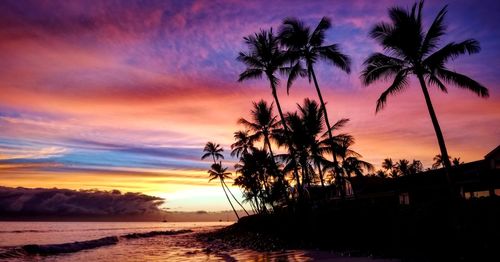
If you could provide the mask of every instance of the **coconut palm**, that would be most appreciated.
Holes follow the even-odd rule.
[[[405,176],[410,174],[410,162],[406,159],[400,159],[396,164],[396,170],[397,170],[399,175],[401,176]]]
[[[422,14],[423,2],[414,4],[411,10],[395,7],[389,9],[390,23],[382,22],[375,24],[369,35],[378,42],[384,49],[385,53],[373,53],[364,62],[364,69],[361,75],[362,80],[365,85],[369,85],[380,79],[393,78],[393,83],[381,95],[377,102],[376,112],[378,112],[385,106],[388,96],[400,93],[408,87],[408,80],[410,75],[414,75],[418,79],[437,138],[449,182],[452,183],[449,174],[450,163],[444,138],[429,95],[428,86],[435,86],[446,94],[447,88],[445,84],[451,84],[464,89],[469,90],[481,97],[489,97],[488,89],[479,83],[465,75],[456,72],[447,68],[446,63],[463,54],[472,54],[480,51],[479,42],[472,38],[461,42],[451,42],[438,49],[438,44],[441,38],[447,31],[443,21],[447,10],[446,6],[441,9],[425,33],[422,24]]]
[[[395,165],[392,159],[390,158],[386,158],[382,163],[382,168],[384,168],[387,172],[391,173],[392,171],[395,167]]]
[[[213,158],[214,164],[216,164],[216,160],[220,159],[224,159],[224,157],[221,153],[223,152],[223,148],[220,145],[213,142],[207,142],[207,143],[202,151],[206,153],[201,157],[202,160],[206,158],[211,156]]]
[[[248,130],[242,131],[241,130],[234,133],[234,137],[235,141],[236,142],[231,145],[232,152],[231,150],[231,156],[234,156],[239,157],[245,154],[247,154],[255,150],[256,149],[253,144],[255,139],[253,138],[255,137],[250,136]]]
[[[326,151],[322,148],[319,135],[321,134],[324,129],[323,120],[323,115],[321,111],[317,102],[313,100],[306,98],[303,103],[303,105],[297,105],[300,113],[300,117],[305,128],[305,141],[307,144],[309,157],[311,161],[315,166],[318,171],[318,173],[321,185],[324,187],[324,174],[323,169],[328,161],[324,158],[323,153]]]
[[[274,131],[279,127],[279,123],[276,119],[276,116],[274,116],[272,110],[274,105],[272,104],[268,106],[267,102],[263,100],[258,101],[260,102],[253,102],[253,108],[251,111],[251,122],[241,117],[238,121],[238,123],[243,125],[251,131],[252,131],[251,138],[255,140],[263,139],[264,145],[264,149],[268,150],[272,158],[274,159],[274,155],[272,149],[270,141]]]
[[[231,174],[230,172],[227,172],[227,168],[223,168],[221,164],[219,163],[216,163],[212,164],[211,169],[208,171],[209,175],[209,182],[216,179],[219,179],[223,190],[227,199],[231,206],[238,220],[239,220],[239,216],[234,207],[226,191],[224,184],[225,184],[224,179],[229,178]]]
[[[241,82],[250,79],[261,79],[264,75],[269,81],[271,90],[281,121],[285,136],[289,136],[289,132],[283,112],[277,94],[277,87],[279,83],[279,80],[276,74],[283,68],[283,65],[290,59],[280,50],[278,38],[274,35],[272,28],[269,30],[262,30],[258,33],[244,37],[245,44],[247,45],[248,51],[246,52],[239,52],[237,60],[245,64],[247,67],[239,76],[238,82]],[[298,180],[298,170],[294,168],[294,175]],[[291,146],[290,150],[294,150]]]
[[[424,168],[422,162],[420,160],[416,160],[414,159],[411,164],[410,164],[408,168],[409,170],[409,174],[416,174],[422,172]]]
[[[365,161],[359,159],[359,158],[351,156],[352,157],[347,157],[342,163],[343,168],[346,172],[348,178],[350,178],[352,173],[359,177],[363,176],[363,171],[365,171],[369,172],[374,170],[374,166],[372,164]]]
[[[350,74],[350,58],[341,52],[338,44],[324,45],[325,33],[331,26],[330,19],[324,16],[313,31],[308,27],[303,24],[303,22],[295,18],[286,18],[280,28],[279,37],[282,44],[288,48],[287,53],[294,62],[288,71],[287,93],[296,78],[300,76],[308,76],[309,82],[313,81],[319,99],[321,104],[321,110],[323,113],[330,142],[333,148],[333,143],[332,126],[330,125],[325,103],[317,79],[314,68],[315,63],[320,59],[329,63]],[[334,167],[338,167],[335,153],[333,155]],[[306,69],[303,68],[302,62],[305,63]]]

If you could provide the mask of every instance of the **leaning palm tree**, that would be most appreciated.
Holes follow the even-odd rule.
[[[224,157],[221,153],[223,152],[223,148],[220,145],[213,142],[207,142],[207,143],[202,151],[206,153],[201,157],[202,160],[206,158],[211,156],[213,158],[214,164],[216,164],[216,160],[220,159],[224,159]]]
[[[317,94],[321,104],[321,110],[323,114],[331,146],[334,147],[333,142],[332,127],[330,124],[325,104],[317,79],[314,68],[315,63],[320,59],[328,62],[346,72],[350,74],[350,58],[340,51],[338,44],[324,45],[325,33],[331,26],[330,18],[323,17],[313,32],[312,30],[303,24],[303,22],[295,18],[286,18],[280,28],[279,37],[282,44],[288,48],[287,53],[294,62],[288,71],[287,93],[296,78],[300,76],[308,76],[309,82],[313,81],[316,89]],[[333,161],[334,167],[337,167],[337,159],[335,154],[333,154]],[[305,63],[306,69],[303,68],[302,62]]]
[[[479,41],[471,38],[461,42],[451,42],[438,49],[438,43],[447,30],[443,22],[447,10],[446,6],[438,13],[426,33],[422,25],[422,14],[423,2],[414,4],[411,10],[395,7],[389,9],[390,23],[381,22],[374,26],[370,33],[371,37],[384,47],[385,53],[373,53],[364,62],[365,67],[361,75],[362,80],[365,85],[369,85],[380,79],[393,78],[393,83],[381,95],[377,102],[376,112],[380,111],[386,103],[387,97],[399,93],[409,86],[408,79],[410,75],[415,75],[420,84],[443,158],[448,180],[451,184],[449,170],[451,165],[449,160],[444,138],[429,95],[428,86],[435,86],[446,94],[447,88],[445,84],[452,84],[458,87],[469,90],[481,97],[488,97],[489,93],[487,88],[465,75],[456,72],[447,68],[446,63],[460,55],[476,53],[480,51]]]
[[[234,207],[226,191],[224,184],[224,179],[228,178],[232,174],[229,172],[227,172],[227,168],[223,168],[221,164],[219,163],[216,163],[212,164],[211,169],[208,171],[209,175],[209,182],[213,180],[218,179],[220,180],[221,186],[225,194],[227,199],[231,206],[238,220],[239,220],[239,216]]]
[[[279,83],[279,80],[277,76],[278,71],[282,70],[283,66],[289,59],[280,49],[278,38],[273,33],[272,29],[268,30],[262,30],[258,33],[243,38],[248,48],[248,52],[239,52],[237,59],[246,65],[247,67],[239,76],[238,82],[241,82],[250,79],[259,79],[264,76],[269,80],[273,98],[277,108],[285,135],[289,137],[289,132],[283,112],[277,94],[277,87]],[[298,180],[298,170],[294,167],[294,175]],[[295,150],[291,146],[290,150]]]

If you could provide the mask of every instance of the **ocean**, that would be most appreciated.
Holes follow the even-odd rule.
[[[195,232],[209,231],[229,225],[233,222],[168,222],[164,223],[158,222],[0,222],[0,261],[79,261],[83,262],[98,261],[118,261],[122,262],[135,261],[311,261],[315,260],[352,262],[359,261],[380,261],[367,258],[360,258],[340,257],[336,254],[316,251],[294,250],[275,252],[259,252],[248,250],[235,249],[222,252],[211,252],[206,250],[203,243],[199,242],[194,236]],[[170,232],[179,230],[189,230],[175,235]]]

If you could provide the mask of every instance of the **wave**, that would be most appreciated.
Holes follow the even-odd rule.
[[[10,258],[33,255],[40,255],[44,256],[51,255],[55,255],[65,253],[72,253],[84,250],[117,244],[122,239],[131,239],[144,238],[165,235],[174,235],[194,232],[191,230],[174,230],[172,231],[153,231],[145,233],[134,233],[117,236],[112,236],[91,240],[57,244],[39,245],[35,244],[25,245],[19,247],[15,247],[0,253],[0,259],[5,258]]]

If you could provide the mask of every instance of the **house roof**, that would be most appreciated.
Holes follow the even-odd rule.
[[[500,145],[498,146],[486,155],[485,154],[485,158],[489,158],[496,154],[500,154]]]

